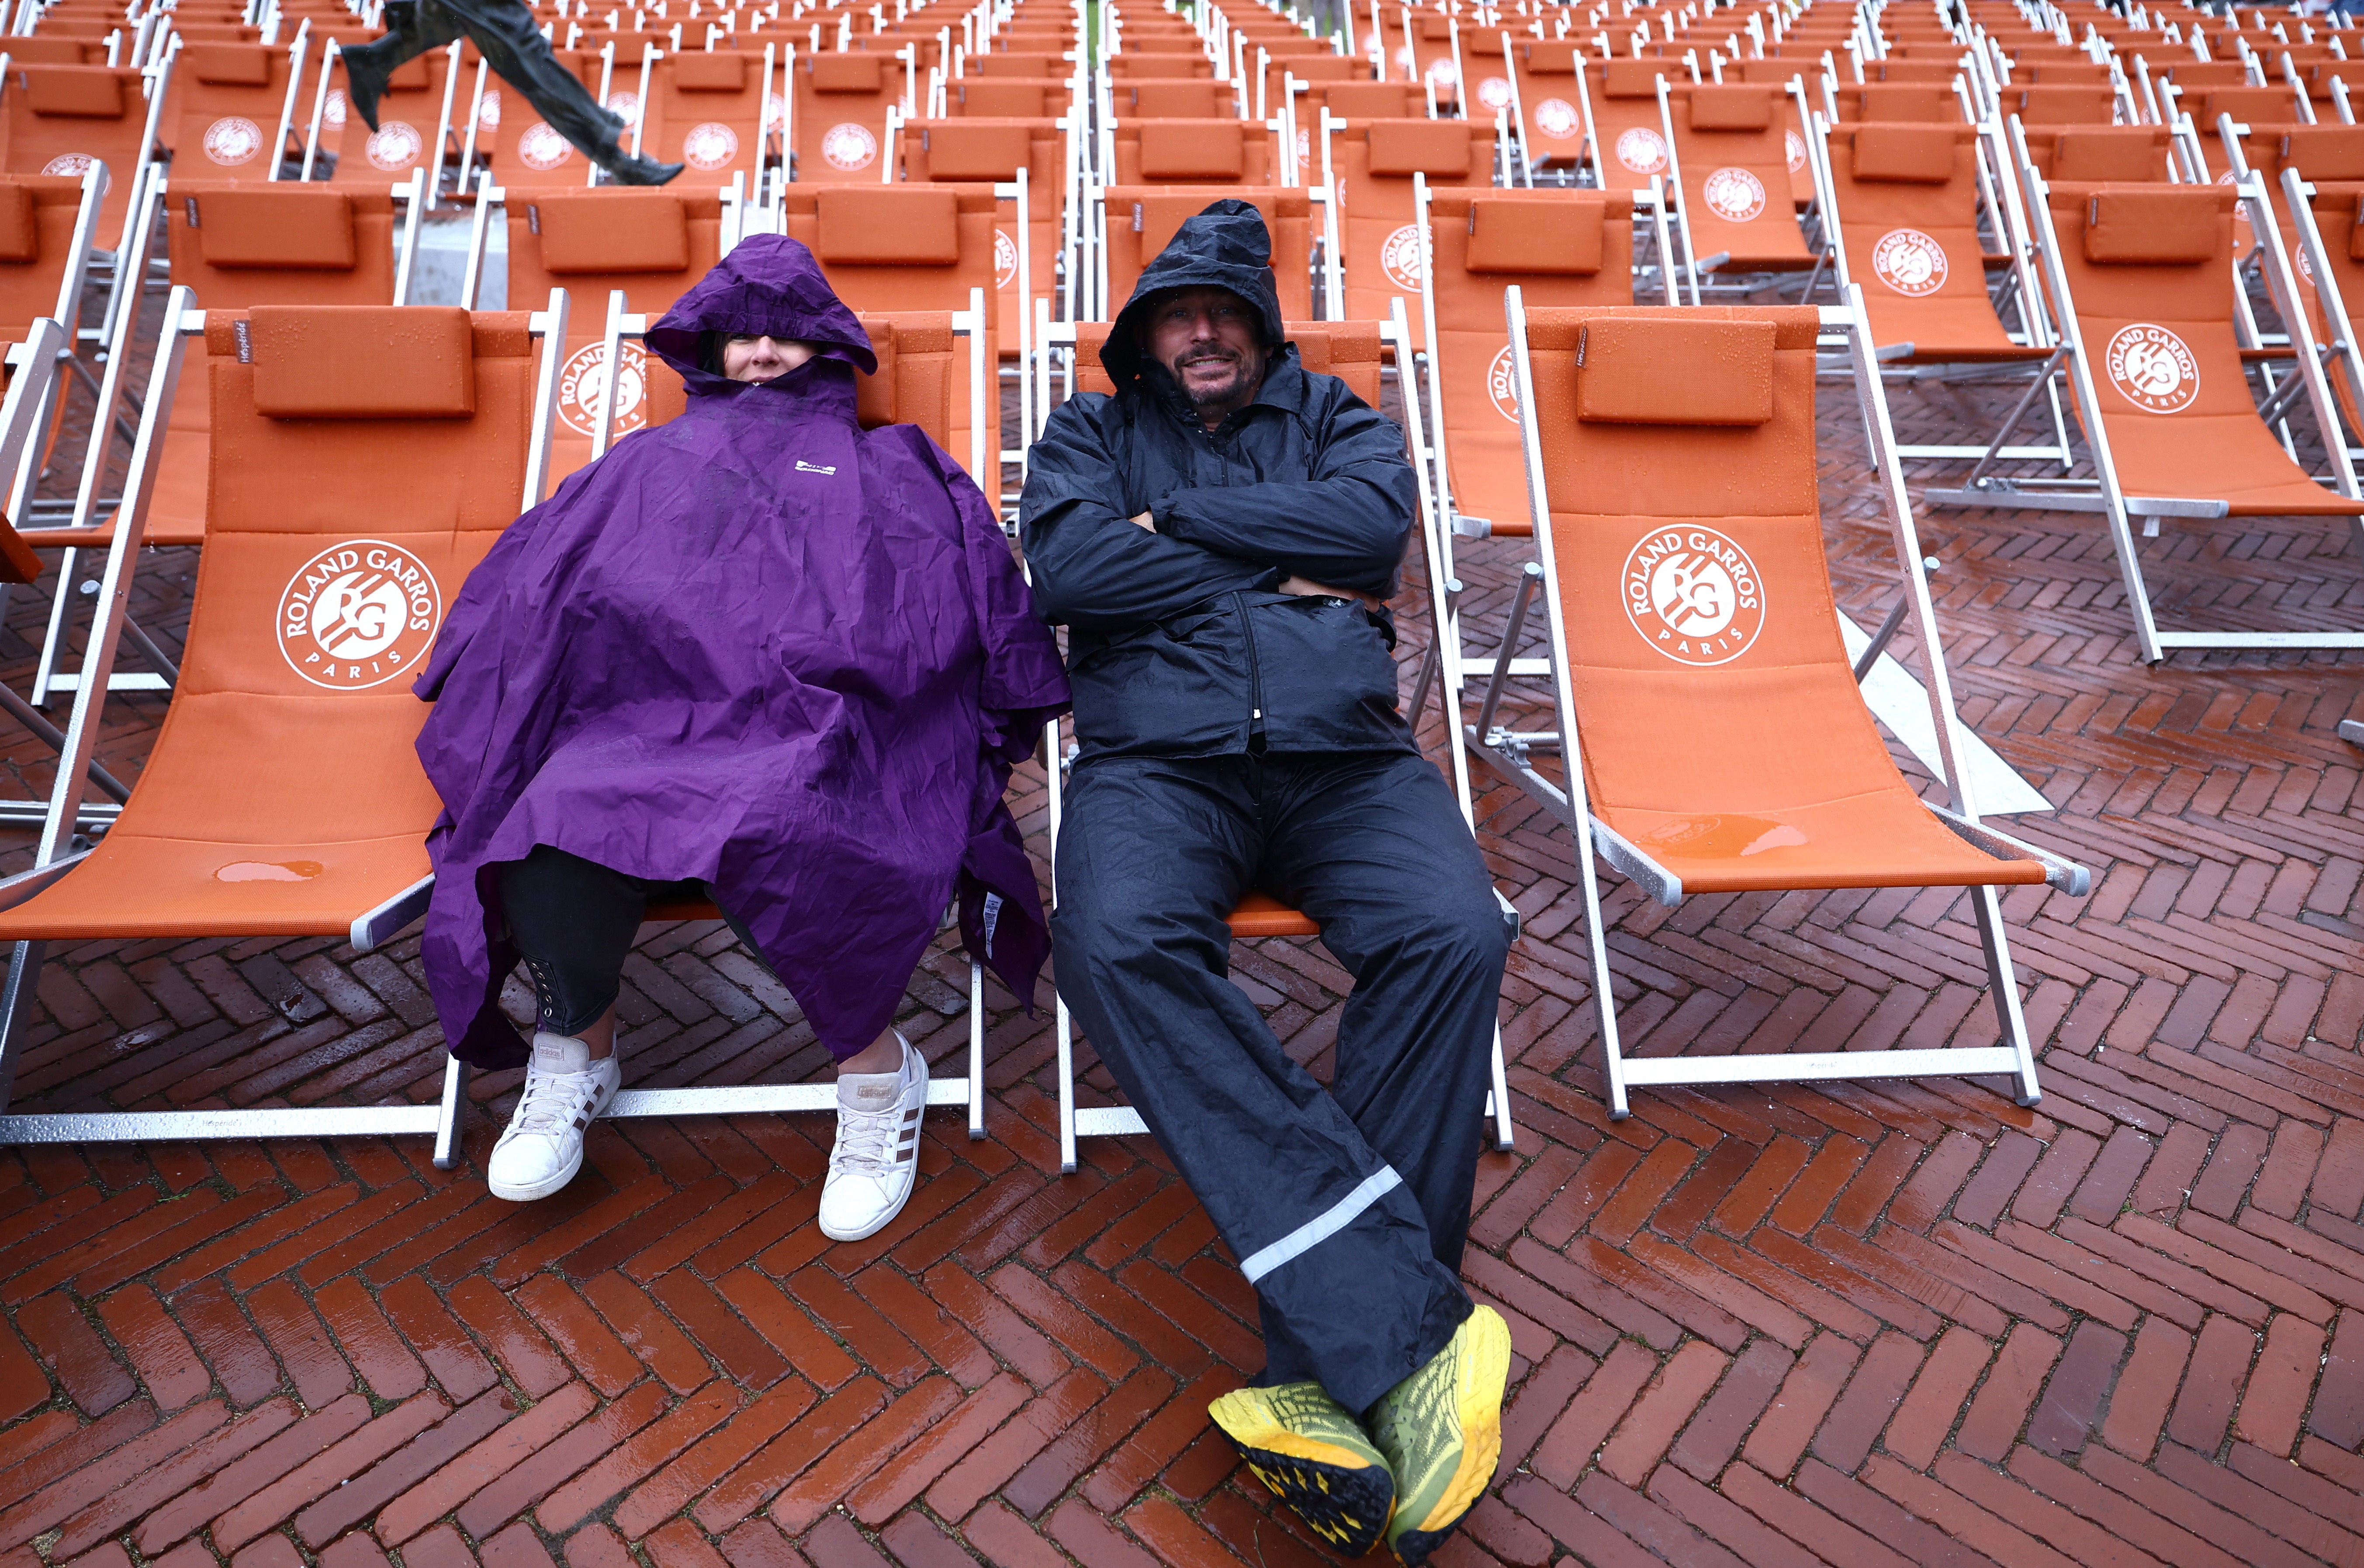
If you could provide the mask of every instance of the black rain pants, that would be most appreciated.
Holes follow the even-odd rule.
[[[556,60],[533,12],[517,0],[418,0],[407,7],[398,0],[385,8],[388,29],[381,38],[346,50],[385,74],[412,58],[464,38],[473,43],[494,72],[528,99],[545,121],[585,154],[606,168],[624,155],[614,118],[575,75]]]
[[[1257,1291],[1267,1357],[1262,1385],[1314,1380],[1357,1414],[1443,1349],[1474,1307],[1457,1275],[1469,1218],[1508,932],[1481,857],[1437,768],[1417,753],[1098,759],[1076,767],[1057,847],[1058,906],[1052,920],[1056,983],[1090,1041],[1198,1196]],[[1229,981],[1229,911],[1256,889],[1293,905],[1321,925],[1323,944],[1355,981],[1338,1026],[1333,1084],[1326,1090],[1285,1052],[1254,1003]]]
[[[498,872],[502,913],[511,939],[523,958],[537,995],[539,1030],[576,1037],[604,1016],[619,995],[622,966],[634,943],[649,904],[705,900],[711,895],[702,881],[660,882],[630,875],[545,844],[536,846],[525,860],[502,863]],[[722,914],[749,952],[763,963],[763,953],[726,910]]]

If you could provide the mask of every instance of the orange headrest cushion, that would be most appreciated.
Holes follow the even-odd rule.
[[[35,218],[35,204],[30,187],[17,181],[0,181],[0,262],[28,263],[39,259],[38,229]]]
[[[959,261],[958,197],[953,191],[879,185],[825,187],[817,195],[817,255],[826,264],[952,266]]]
[[[242,190],[222,189],[182,195],[183,221],[196,231],[206,264],[218,268],[352,269],[357,258],[351,199],[341,192],[301,184],[268,184]]]
[[[1208,204],[1205,192],[1160,193],[1147,192],[1132,203],[1132,232],[1140,235],[1139,257],[1144,264],[1162,251],[1185,222],[1205,210]],[[1266,221],[1268,236],[1276,226],[1276,214],[1263,202],[1254,203]]]
[[[961,124],[956,130],[940,124],[921,129],[920,137],[931,180],[979,182],[1013,180],[1017,171],[1030,166],[1032,131],[1027,127],[973,123]]]
[[[590,273],[684,271],[689,264],[688,222],[681,198],[661,191],[611,191],[541,194],[528,206],[530,225],[540,236],[542,268],[552,273]]]
[[[1407,178],[1416,173],[1461,179],[1469,173],[1471,144],[1469,122],[1458,120],[1402,119],[1372,121],[1368,130],[1369,171],[1372,174]]]
[[[2282,163],[2297,168],[2309,182],[2364,180],[2364,127],[2336,125],[2294,127],[2281,134],[2279,152]]]
[[[855,52],[814,54],[811,58],[811,85],[816,93],[853,94],[879,92],[883,79],[883,66],[888,57]]]
[[[200,83],[229,85],[264,85],[270,82],[272,47],[217,42],[184,44],[180,69],[192,72]]]
[[[1957,142],[1954,128],[1946,124],[1908,125],[1866,125],[1856,130],[1853,139],[1853,173],[1857,180],[1881,182],[1945,183],[1954,177]]]
[[[1244,173],[1244,126],[1235,125],[1183,124],[1151,121],[1141,124],[1139,143],[1142,178],[1152,181],[1239,180]]]
[[[2088,127],[2061,128],[2056,134],[2050,179],[2058,184],[2150,182],[2164,180],[2168,161],[2165,131],[2147,128]]]
[[[26,93],[28,106],[36,116],[49,117],[119,118],[124,114],[123,80],[113,69],[101,66],[31,66],[19,68],[19,81]]]
[[[1766,129],[1772,124],[1775,90],[1761,86],[1705,84],[1693,86],[1689,93],[1689,128],[1698,131],[1750,131]]]
[[[1470,272],[1591,274],[1600,272],[1607,205],[1598,193],[1591,194],[1543,203],[1478,195],[1470,204],[1466,266]]]
[[[683,91],[737,93],[744,89],[748,59],[742,52],[726,51],[683,51],[671,56],[675,86]]]
[[[2213,186],[2188,186],[2147,189],[2104,186],[2088,197],[2083,250],[2088,261],[2111,264],[2193,264],[2215,259],[2220,249],[2220,218],[2233,200],[2231,192]]]
[[[1613,98],[1655,97],[1658,77],[1666,74],[1670,81],[1676,78],[1663,61],[1628,59],[1605,61],[1603,71],[1603,96]]]
[[[467,417],[475,412],[471,313],[454,306],[256,306],[249,312],[240,358],[253,362],[253,396],[257,411],[272,418]]]
[[[1578,417],[1587,422],[1724,426],[1762,425],[1772,418],[1776,326],[1771,322],[1611,317],[1587,321],[1578,346]]]

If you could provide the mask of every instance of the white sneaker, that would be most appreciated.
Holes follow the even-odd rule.
[[[486,1166],[490,1189],[495,1197],[521,1202],[536,1200],[558,1192],[577,1173],[583,1162],[585,1132],[620,1087],[620,1068],[614,1054],[594,1062],[584,1040],[546,1032],[536,1033],[524,1087],[511,1122],[496,1143]]]
[[[907,1203],[915,1184],[920,1132],[929,1083],[926,1060],[897,1032],[904,1054],[898,1073],[842,1075],[838,1080],[839,1112],[835,1142],[819,1207],[820,1229],[831,1240],[849,1241],[868,1238],[890,1223]]]

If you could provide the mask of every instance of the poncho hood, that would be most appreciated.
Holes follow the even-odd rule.
[[[783,235],[747,236],[647,331],[646,344],[680,373],[691,395],[735,394],[744,385],[705,370],[701,362],[705,332],[798,339],[822,346],[822,358],[848,363],[868,375],[878,368],[870,341],[855,315],[837,297],[808,246]]]
[[[1232,197],[1215,201],[1182,225],[1163,250],[1145,267],[1127,304],[1118,315],[1100,353],[1102,364],[1120,393],[1140,383],[1147,361],[1140,345],[1141,329],[1151,303],[1158,296],[1181,287],[1208,286],[1228,289],[1256,307],[1262,325],[1262,338],[1267,350],[1280,348],[1286,336],[1270,256],[1272,240],[1261,214],[1253,204]]]

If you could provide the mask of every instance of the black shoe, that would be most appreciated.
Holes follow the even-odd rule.
[[[686,167],[684,163],[662,163],[643,156],[626,156],[606,164],[611,178],[616,183],[634,185],[663,185],[681,174]]]
[[[379,129],[378,109],[379,100],[387,88],[390,73],[380,71],[355,51],[349,51],[340,56],[346,73],[348,105],[351,111],[358,114],[373,133]]]

